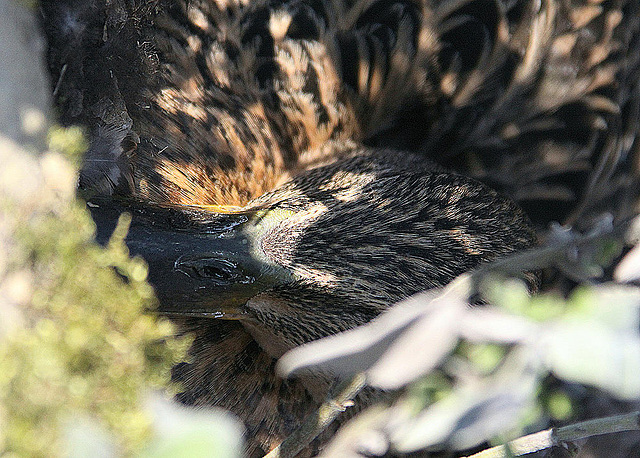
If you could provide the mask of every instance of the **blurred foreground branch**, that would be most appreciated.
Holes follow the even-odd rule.
[[[353,400],[365,385],[365,375],[360,373],[349,379],[342,382],[338,383],[324,404],[322,404],[315,414],[308,418],[300,428],[288,437],[278,446],[265,456],[265,458],[291,458],[295,456],[318,436],[323,431],[343,412],[349,407],[353,405]]]
[[[470,307],[466,300],[474,280],[466,275],[444,288],[416,295],[395,306],[367,325],[299,347],[284,355],[278,363],[281,373],[294,374],[302,370],[322,370],[345,377],[365,372],[369,386],[388,391],[398,390],[399,396],[391,404],[379,403],[373,411],[368,409],[339,430],[323,456],[360,456],[363,449],[373,457],[388,453],[410,453],[422,450],[466,450],[506,433],[527,428],[549,419],[539,388],[545,390],[544,380],[551,374],[564,382],[602,389],[619,400],[634,401],[640,396],[640,382],[636,377],[640,354],[639,313],[640,291],[636,286],[607,283],[577,290],[567,298],[552,294],[528,295],[526,287],[519,281],[491,282],[481,288],[488,303],[482,307]],[[563,442],[617,431],[638,430],[637,415],[632,419],[622,418],[583,423],[520,439],[530,452]]]
[[[577,423],[558,428],[554,428],[518,438],[506,444],[494,447],[469,456],[468,458],[507,458],[513,456],[521,456],[563,444],[600,435],[628,431],[635,431],[640,430],[640,410],[632,413],[596,419]]]

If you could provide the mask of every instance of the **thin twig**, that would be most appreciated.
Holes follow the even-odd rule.
[[[346,410],[349,406],[353,404],[352,400],[362,389],[365,385],[365,376],[362,372],[343,382],[338,383],[328,398],[313,415],[307,418],[303,424],[279,445],[263,458],[290,458],[294,457],[311,442],[334,421],[337,416]]]
[[[518,438],[506,444],[494,447],[469,456],[468,458],[506,458],[512,456],[521,456],[565,443],[600,435],[626,431],[640,430],[640,410],[631,413],[586,421],[558,428],[554,428]]]
[[[618,238],[622,239],[633,223],[634,218],[629,218],[611,223],[604,219],[587,234],[581,234],[570,230],[563,239],[552,240],[541,246],[532,248],[488,263],[473,271],[471,279],[473,287],[476,291],[479,283],[486,275],[493,273],[516,274],[525,271],[533,271],[554,266],[561,270],[568,277],[581,282],[588,281],[588,278],[579,278],[581,274],[575,265],[579,260],[569,258],[575,255],[575,250],[591,247],[595,241]]]

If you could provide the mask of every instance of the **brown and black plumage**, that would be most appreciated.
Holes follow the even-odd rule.
[[[179,397],[186,404],[223,406],[244,419],[251,453],[272,448],[317,406],[325,388],[322,380],[280,380],[273,371],[274,359],[293,346],[364,323],[395,302],[418,291],[443,284],[480,263],[534,244],[533,226],[513,201],[526,209],[537,227],[551,220],[569,221],[602,204],[625,211],[625,190],[631,190],[637,127],[640,5],[634,1],[473,0],[419,1],[134,1],[89,2],[68,0],[42,2],[52,82],[63,122],[88,125],[92,140],[79,181],[86,194],[103,197],[95,215],[100,230],[102,215],[125,206],[135,214],[127,244],[147,259],[163,312],[178,315],[183,328],[196,334],[190,361],[176,367],[173,375],[186,389]],[[447,171],[443,166],[487,183],[502,194],[473,179]]]

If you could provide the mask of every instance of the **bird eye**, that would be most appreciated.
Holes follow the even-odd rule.
[[[233,276],[231,272],[226,271],[218,267],[205,265],[200,267],[194,267],[194,270],[199,277],[208,278],[218,280],[222,282],[230,282]]]
[[[175,269],[180,271],[192,278],[197,278],[204,279],[211,281],[217,285],[228,285],[236,283],[252,283],[256,280],[253,276],[247,275],[241,267],[236,263],[227,259],[208,258],[186,259],[182,257],[175,262]]]

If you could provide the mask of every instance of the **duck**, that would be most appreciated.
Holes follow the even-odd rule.
[[[107,237],[120,212],[130,212],[132,221],[126,241],[131,253],[145,258],[159,302],[158,312],[172,317],[181,331],[194,336],[188,360],[174,367],[172,378],[183,387],[177,400],[191,406],[219,406],[233,411],[246,424],[247,456],[258,456],[274,448],[320,405],[330,382],[326,377],[283,379],[275,371],[276,360],[292,347],[366,323],[398,301],[425,289],[442,286],[481,264],[535,245],[541,229],[552,220],[580,226],[603,209],[623,215],[635,190],[636,136],[639,110],[640,4],[634,1],[484,0],[361,0],[196,0],[171,2],[160,0],[47,0],[40,4],[52,90],[61,123],[84,125],[91,141],[79,175],[79,191],[88,200],[99,238]],[[340,424],[339,420],[305,452],[312,455]]]

